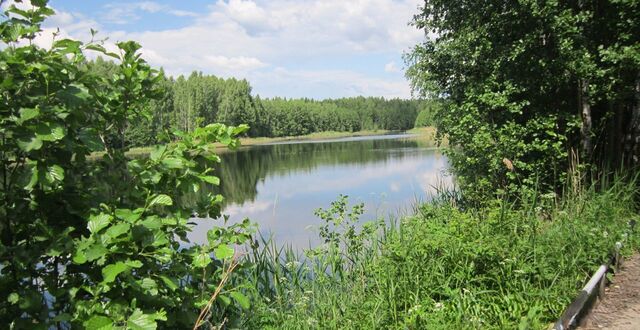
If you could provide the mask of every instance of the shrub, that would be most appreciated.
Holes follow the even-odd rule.
[[[196,129],[192,134],[176,133],[177,143],[155,148],[148,158],[130,160],[125,157],[124,129],[142,116],[150,100],[158,96],[157,82],[160,76],[138,55],[139,45],[133,42],[117,43],[119,54],[109,52],[99,43],[84,44],[70,39],[55,39],[50,49],[43,49],[31,42],[40,30],[40,24],[52,12],[43,1],[32,0],[33,9],[23,10],[11,5],[0,25],[0,37],[6,45],[0,51],[0,93],[2,102],[0,132],[0,241],[0,319],[10,327],[41,329],[79,327],[107,329],[124,326],[136,329],[191,327],[234,262],[234,245],[243,243],[249,236],[250,222],[217,228],[208,233],[208,245],[190,244],[186,236],[192,227],[189,220],[194,212],[202,216],[219,217],[221,196],[202,193],[195,204],[181,198],[187,193],[200,191],[204,185],[218,184],[219,180],[211,171],[211,162],[219,162],[211,143],[218,142],[233,148],[239,142],[233,137],[247,130],[246,126],[232,127],[216,124]],[[206,320],[209,324],[233,323],[232,315],[247,307],[247,299],[236,289],[231,287],[220,293]],[[116,74],[110,77],[98,76],[83,65],[89,50],[117,59]],[[87,156],[97,151],[105,151],[97,160]]]

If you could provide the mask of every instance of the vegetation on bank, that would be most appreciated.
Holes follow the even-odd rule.
[[[526,190],[489,201],[482,208],[462,209],[453,193],[436,196],[434,202],[416,206],[416,214],[396,219],[389,224],[381,221],[357,225],[363,205],[349,206],[345,197],[339,199],[327,209],[315,212],[322,219],[319,234],[325,244],[305,251],[303,255],[263,240],[248,254],[253,268],[237,276],[250,278],[254,286],[247,290],[255,301],[251,312],[243,315],[241,324],[247,328],[300,329],[304,328],[347,329],[546,329],[556,320],[594,271],[606,258],[617,241],[626,243],[624,253],[630,253],[640,247],[639,230],[632,231],[629,221],[639,221],[637,200],[638,192],[635,181],[617,180],[605,187],[578,188],[561,197]]]

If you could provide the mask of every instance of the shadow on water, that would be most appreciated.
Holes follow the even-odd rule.
[[[341,194],[349,195],[351,202],[364,202],[366,210],[363,220],[367,220],[407,211],[415,200],[428,200],[435,186],[448,186],[451,180],[446,174],[447,162],[445,157],[419,140],[403,135],[388,136],[301,143],[284,143],[256,146],[222,154],[222,162],[215,172],[222,180],[218,192],[225,196],[223,214],[229,215],[231,222],[240,221],[246,217],[257,223],[264,234],[272,233],[277,242],[289,243],[298,248],[306,247],[315,240],[316,234],[312,227],[320,223],[312,212],[319,207],[326,207]],[[216,225],[220,225],[220,220],[194,219],[197,224],[189,239],[198,243],[206,240],[206,231]]]

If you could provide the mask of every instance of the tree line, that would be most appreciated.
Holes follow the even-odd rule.
[[[253,137],[275,137],[303,135],[317,132],[332,131],[352,132],[364,130],[406,130],[418,126],[430,126],[433,122],[433,115],[436,102],[428,100],[387,99],[380,97],[355,97],[323,100],[275,98],[265,99],[252,95],[252,88],[247,80],[232,78],[226,79],[193,71],[189,76],[167,77],[162,73],[159,85],[163,92],[160,98],[151,102],[145,111],[141,121],[127,127],[125,131],[125,140],[128,146],[142,146],[156,144],[162,140],[163,132],[174,129],[191,132],[198,127],[217,122],[232,125],[248,124],[250,129],[245,135]],[[117,67],[115,63],[99,58],[86,64],[88,68],[100,75],[111,76]]]

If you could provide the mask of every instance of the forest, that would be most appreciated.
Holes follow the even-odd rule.
[[[632,226],[640,220],[640,3],[636,0],[517,1],[431,0],[421,4],[411,22],[425,37],[405,55],[408,78],[420,101],[361,97],[326,100],[263,98],[253,95],[248,81],[194,73],[187,77],[169,78],[145,61],[137,41],[121,41],[110,52],[100,41],[83,42],[57,35],[50,48],[43,48],[33,42],[53,12],[45,0],[30,0],[31,7],[7,6],[0,23],[0,321],[12,329],[549,329],[618,242],[625,256],[639,253],[640,232]],[[217,144],[236,152],[242,136],[287,136],[327,130],[354,131],[364,129],[398,130],[435,124],[457,184],[441,191],[429,201],[414,203],[411,214],[398,214],[362,223],[365,205],[343,196],[314,212],[319,219],[316,232],[322,244],[298,252],[262,236],[251,219],[230,223],[221,210],[227,194],[231,202],[253,197],[233,191],[242,185],[253,187],[267,173],[280,170],[255,162],[249,176],[235,184],[224,169],[253,161],[241,152],[221,157]],[[194,215],[213,222],[202,245],[189,241]],[[374,161],[376,156],[363,153],[335,153],[326,164]],[[276,147],[266,157],[285,159],[302,168],[315,166]],[[150,145],[148,156],[131,158],[127,151],[137,145]],[[300,146],[298,152],[320,152],[324,146]],[[374,142],[362,146],[375,150]]]
[[[132,147],[146,146],[157,144],[164,132],[175,129],[190,132],[199,127],[218,122],[230,125],[248,124],[250,128],[246,135],[252,137],[277,137],[306,135],[312,133],[329,131],[346,132],[355,132],[363,130],[378,130],[401,131],[417,127],[429,126],[433,124],[432,117],[439,102],[431,100],[386,99],[381,97],[357,97],[321,100],[276,98],[264,99],[252,94],[252,89],[248,81],[233,78],[225,79],[195,71],[187,77],[166,77],[160,69],[158,85],[161,89],[161,98],[152,101],[137,124],[126,127],[124,140],[127,146]],[[88,69],[106,77],[113,75],[117,67],[114,62],[100,57],[84,64]]]

